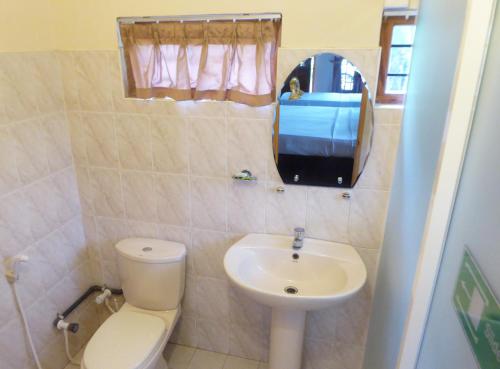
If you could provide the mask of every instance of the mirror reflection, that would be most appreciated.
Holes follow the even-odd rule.
[[[275,119],[273,139],[274,155],[280,175],[285,183],[337,187],[353,187],[364,168],[371,146],[373,127],[373,109],[367,84],[361,73],[351,62],[339,55],[328,53],[322,53],[309,58],[299,64],[287,77],[279,97]]]

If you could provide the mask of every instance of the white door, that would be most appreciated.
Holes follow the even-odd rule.
[[[455,204],[453,211],[432,303],[418,360],[417,369],[500,369],[500,312],[498,304],[500,296],[500,11],[497,11],[495,19],[470,138]]]

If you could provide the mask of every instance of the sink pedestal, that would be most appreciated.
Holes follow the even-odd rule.
[[[272,308],[272,315],[269,357],[269,369],[301,369],[305,325],[307,312],[329,307],[354,295],[361,289],[366,280],[366,268],[359,254],[352,246],[343,244],[306,238],[303,245],[305,251],[295,252],[292,248],[294,237],[263,234],[250,234],[237,241],[226,253],[224,259],[224,268],[231,282],[246,295],[257,302]]]
[[[300,369],[301,365],[306,314],[306,311],[298,310],[290,310],[278,308],[272,308],[272,314],[269,361],[269,369]]]

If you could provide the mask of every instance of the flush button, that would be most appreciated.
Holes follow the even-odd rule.
[[[143,248],[142,249],[143,252],[148,252],[152,251],[152,247],[145,247]]]

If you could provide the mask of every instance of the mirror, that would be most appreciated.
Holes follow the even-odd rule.
[[[274,158],[280,175],[284,183],[292,184],[350,188],[354,186],[364,168],[372,145],[373,123],[373,108],[367,84],[361,73],[351,62],[339,55],[328,53],[322,53],[309,58],[297,65],[287,78],[279,96],[275,117],[273,137]]]

